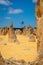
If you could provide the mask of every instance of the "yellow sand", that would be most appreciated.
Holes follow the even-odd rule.
[[[36,59],[37,53],[37,40],[34,42],[29,42],[29,37],[27,36],[21,35],[17,35],[17,39],[19,40],[19,43],[15,42],[17,43],[12,43],[8,41],[8,35],[4,36],[0,36],[0,38],[3,38],[1,39],[0,40],[0,50],[2,54],[2,56],[6,59],[13,57],[14,59],[21,60],[22,59],[26,61],[26,62],[30,61],[34,61]],[[7,43],[7,45],[4,45],[3,42]]]

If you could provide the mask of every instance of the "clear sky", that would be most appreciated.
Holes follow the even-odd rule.
[[[30,25],[34,27],[36,26],[36,22],[35,13],[35,8],[36,0],[0,0],[0,27],[9,26],[10,22],[12,22],[14,26],[14,27],[19,28],[23,27],[23,26],[27,26]],[[23,21],[24,21],[24,25],[22,26],[21,23]]]

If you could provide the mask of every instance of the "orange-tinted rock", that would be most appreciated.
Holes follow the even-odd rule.
[[[37,31],[38,43],[37,42],[38,48],[38,54],[37,58],[38,64],[35,65],[43,65],[43,60],[42,62],[43,56],[43,0],[38,0],[37,4],[36,5],[36,21],[37,27]]]
[[[8,35],[8,40],[11,42],[15,42],[17,38],[15,32],[15,30],[13,28],[13,24],[11,22],[10,25]]]

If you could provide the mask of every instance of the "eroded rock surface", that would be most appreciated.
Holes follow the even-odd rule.
[[[32,34],[33,34],[33,28],[30,26],[28,26],[23,29],[23,33],[24,35],[28,35],[28,36]]]
[[[16,29],[15,32],[15,34],[22,34],[22,31],[18,29]]]
[[[37,42],[38,46],[38,55],[36,60],[38,60],[35,62],[38,62],[34,65],[43,65],[43,0],[37,0],[36,9],[36,19],[37,27],[37,31],[38,43]]]
[[[17,39],[15,32],[15,30],[13,28],[13,24],[11,22],[10,25],[8,35],[8,40],[11,42],[15,42]]]

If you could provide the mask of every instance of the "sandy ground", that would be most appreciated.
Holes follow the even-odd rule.
[[[0,36],[0,50],[2,54],[2,56],[6,59],[13,57],[14,59],[21,60],[22,59],[26,61],[26,62],[30,61],[34,61],[36,59],[37,53],[37,40],[34,42],[29,42],[29,37],[22,35],[17,35],[18,42],[13,43],[8,41],[8,35],[4,36]],[[6,44],[7,42],[7,46]]]

